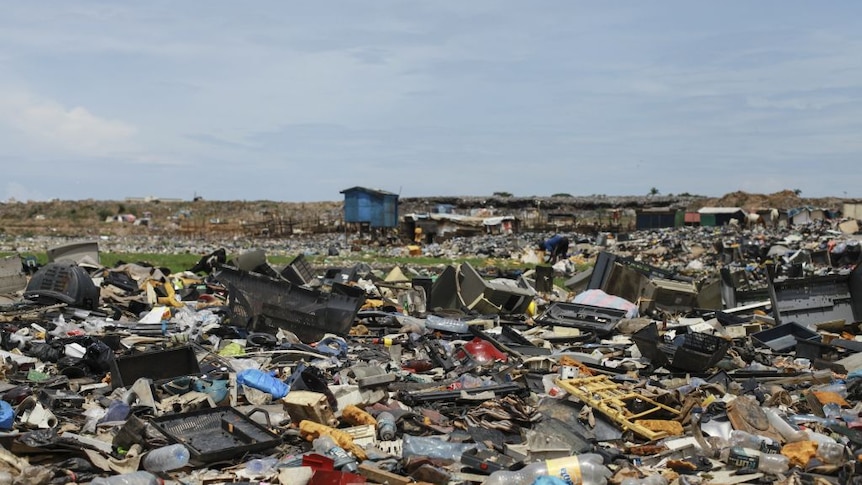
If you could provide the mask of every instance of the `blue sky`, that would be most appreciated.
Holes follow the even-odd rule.
[[[0,20],[0,199],[120,199],[130,196],[296,201],[339,200],[339,190],[358,185],[385,189],[409,197],[440,195],[487,195],[502,190],[520,196],[560,194],[645,195],[654,186],[664,193],[688,192],[715,196],[737,190],[761,193],[800,188],[803,196],[862,196],[862,2],[733,1],[721,2],[661,1],[654,2],[390,1],[371,2],[193,1],[102,2],[92,1],[5,2]]]

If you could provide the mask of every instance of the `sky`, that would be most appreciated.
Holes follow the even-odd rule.
[[[758,194],[800,189],[802,196],[862,197],[862,3],[855,1],[546,1],[327,1],[315,2],[190,0],[133,2],[65,1],[3,2],[0,32],[0,200],[117,200],[134,197],[228,200],[320,201],[342,199],[341,190],[356,186],[379,188],[407,197],[487,195],[505,191],[517,196],[580,195],[644,195],[654,187],[662,194],[687,193],[716,196],[739,190]]]

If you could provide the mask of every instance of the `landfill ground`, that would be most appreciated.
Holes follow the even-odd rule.
[[[518,478],[545,462],[550,475],[535,483],[638,484],[862,484],[862,338],[857,324],[862,318],[862,238],[846,219],[823,219],[802,226],[697,226],[607,234],[563,232],[572,241],[563,260],[547,265],[535,244],[549,232],[456,237],[416,247],[330,233],[286,238],[209,240],[139,236],[73,241],[31,234],[6,239],[4,250],[21,253],[0,260],[0,354],[4,358],[0,388],[0,484],[122,483],[401,484],[533,484],[534,477]],[[196,264],[178,272],[134,262],[103,268],[98,252],[122,249],[146,252],[166,246],[201,256]],[[511,264],[385,265],[369,260],[351,262],[351,253],[407,256],[418,253],[445,258],[479,257]],[[330,254],[338,266],[309,264],[316,254]],[[51,261],[40,265],[24,253],[47,250]],[[270,254],[290,255],[289,264],[271,264]]]

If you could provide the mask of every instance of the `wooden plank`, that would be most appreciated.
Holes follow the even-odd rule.
[[[413,482],[410,478],[395,474],[381,469],[366,463],[361,463],[358,468],[358,473],[375,483],[383,485],[405,485]]]

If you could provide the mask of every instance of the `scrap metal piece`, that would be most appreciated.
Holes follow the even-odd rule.
[[[436,340],[426,340],[422,343],[422,347],[428,355],[428,356],[437,366],[442,367],[444,371],[448,372],[456,367],[454,362],[449,353],[442,343]]]
[[[600,412],[614,421],[624,430],[630,430],[649,440],[654,440],[667,437],[668,433],[661,431],[654,431],[634,421],[662,411],[669,413],[676,418],[681,414],[678,410],[652,400],[638,393],[624,389],[619,385],[611,381],[609,377],[604,375],[567,380],[555,379],[556,384],[594,409]],[[631,410],[627,407],[635,402],[643,406],[643,410],[636,412]]]
[[[480,395],[486,393],[490,393],[498,398],[506,395],[513,394],[519,395],[529,393],[528,389],[515,383],[497,384],[496,385],[448,391],[408,391],[400,393],[400,399],[409,405],[415,405],[429,402],[450,401],[455,401],[463,399],[469,400],[472,395]]]

